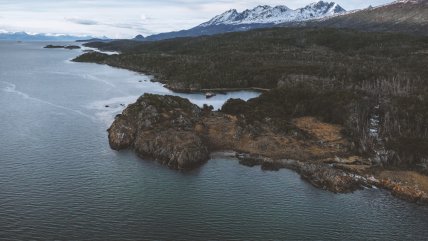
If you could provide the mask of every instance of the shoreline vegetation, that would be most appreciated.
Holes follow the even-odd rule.
[[[388,33],[370,33],[347,30],[290,28],[274,28],[238,33],[231,33],[207,37],[185,38],[153,42],[119,41],[86,44],[86,46],[111,51],[121,51],[120,55],[108,55],[95,52],[85,53],[73,61],[104,64],[153,75],[155,79],[174,91],[197,92],[249,89],[263,90],[262,96],[246,101],[231,99],[216,113],[208,106],[200,108],[181,98],[168,96],[144,95],[117,117],[109,130],[110,146],[116,150],[131,148],[140,156],[153,159],[172,168],[183,169],[194,168],[207,161],[211,152],[226,150],[236,151],[241,164],[252,166],[260,165],[263,170],[293,169],[315,186],[334,192],[351,192],[360,188],[374,186],[389,190],[396,196],[412,202],[428,203],[428,70],[428,37]]]

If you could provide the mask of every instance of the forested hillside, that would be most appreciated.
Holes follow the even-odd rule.
[[[248,88],[252,87],[272,89],[259,98],[246,102],[232,100],[223,107],[223,111],[233,114],[239,114],[248,121],[263,121],[267,118],[277,120],[276,123],[286,129],[292,118],[300,116],[315,116],[325,121],[343,125],[349,138],[355,143],[351,151],[370,156],[374,164],[393,166],[402,166],[425,170],[428,154],[428,63],[428,38],[388,33],[372,33],[347,30],[323,29],[296,29],[276,28],[239,33],[232,33],[207,37],[187,38],[145,43],[129,41],[120,41],[108,43],[90,43],[89,46],[109,50],[120,50],[123,54],[110,56],[98,53],[87,53],[79,57],[75,61],[101,63],[151,74],[172,89],[183,91],[195,91],[212,88]]]

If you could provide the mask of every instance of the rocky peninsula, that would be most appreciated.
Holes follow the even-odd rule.
[[[59,48],[71,50],[77,49],[81,49],[81,47],[76,45],[65,45],[67,46],[59,45],[48,45],[43,48],[50,49],[59,49]]]
[[[243,115],[228,115],[227,110],[214,111],[208,106],[201,108],[193,104],[189,100],[174,96],[164,96],[149,94],[145,94],[138,99],[136,103],[129,105],[121,114],[116,117],[114,122],[108,130],[109,142],[113,150],[132,149],[142,158],[154,160],[173,169],[186,170],[196,168],[208,161],[211,153],[221,151],[232,150],[241,164],[248,166],[260,166],[264,170],[278,170],[282,168],[288,168],[296,171],[306,180],[316,187],[337,193],[347,193],[366,187],[377,187],[389,190],[397,197],[413,202],[428,203],[428,180],[426,176],[412,172],[407,172],[407,177],[398,171],[384,169],[376,166],[370,158],[357,155],[352,151],[352,142],[343,133],[344,127],[324,122],[314,117],[302,117],[291,119],[286,129],[278,127],[274,120],[268,118],[258,121],[251,121]],[[226,102],[225,108],[231,104]]]

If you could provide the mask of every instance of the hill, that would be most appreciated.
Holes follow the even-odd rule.
[[[401,0],[382,6],[374,8],[371,7],[366,9],[316,21],[312,21],[305,24],[306,26],[321,27],[347,28],[367,31],[400,32],[424,35],[428,35],[428,0]]]

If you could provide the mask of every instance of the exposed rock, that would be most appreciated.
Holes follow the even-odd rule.
[[[301,177],[317,187],[337,193],[343,193],[352,192],[367,185],[366,179],[339,169],[332,168],[332,166],[325,164],[317,164],[288,160],[274,160],[269,158],[247,154],[237,154],[236,156],[239,160],[241,164],[252,167],[253,166],[261,166],[262,170],[276,171],[282,168],[287,168],[292,169],[299,173]]]
[[[133,148],[140,156],[153,158],[159,162],[172,168],[179,169],[187,169],[197,166],[209,159],[208,149],[201,138],[197,134],[193,132],[193,128],[196,122],[200,117],[201,111],[196,105],[191,104],[188,100],[172,96],[161,96],[146,94],[140,97],[136,103],[127,107],[121,115],[117,116],[109,131],[109,140],[111,148],[115,150],[119,150],[129,148]]]
[[[242,153],[238,153],[237,152],[236,157],[239,161],[240,164],[243,165],[250,167],[259,166],[263,164],[265,160],[263,157],[251,155],[252,154]]]
[[[418,202],[422,197],[422,196],[426,195],[425,193],[417,189],[417,188],[405,186],[401,186],[398,184],[397,184],[393,187],[392,192],[392,194],[404,200],[412,202]]]
[[[164,165],[166,165],[171,168],[178,169],[188,169],[199,166],[202,163],[209,159],[209,155],[208,150],[200,137],[193,133],[188,131],[182,131],[174,129],[168,129],[163,131],[155,131],[143,132],[138,135],[134,145],[135,150],[141,157],[151,157]]]
[[[315,186],[336,193],[345,193],[354,191],[362,188],[362,186],[365,186],[364,179],[360,178],[356,176],[345,172],[341,170],[332,168],[327,165],[299,163],[297,167],[297,171],[301,174],[301,177],[308,181]]]
[[[266,123],[258,122],[250,124],[236,117],[218,112],[214,112],[208,107],[202,109],[183,98],[172,96],[163,96],[146,94],[137,100],[137,102],[128,106],[121,115],[117,116],[109,131],[109,142],[112,149],[117,150],[132,148],[142,157],[148,157],[172,168],[181,169],[193,168],[208,160],[210,152],[220,150],[235,150],[246,153],[237,156],[241,164],[251,166],[260,165],[263,170],[278,170],[289,165],[279,160],[288,159],[306,160],[310,159],[315,160],[328,156],[332,158],[343,153],[346,149],[347,142],[340,135],[340,128],[335,126],[322,123],[312,118],[296,119],[297,124],[305,123],[300,132],[309,132],[304,136],[299,136],[297,128],[295,136],[287,133],[279,133],[272,126],[268,119]],[[307,178],[312,171],[307,168],[298,167]],[[320,176],[314,176],[313,180],[335,174],[326,171]],[[347,188],[328,188],[334,191],[342,191]],[[336,182],[345,181],[346,177],[337,177]],[[327,135],[322,133],[326,131],[333,132]],[[321,181],[314,181],[317,185],[321,185]],[[313,170],[319,167],[314,166]]]
[[[334,138],[330,135],[340,135],[339,130],[328,136],[323,135],[302,139],[297,135],[290,136],[286,133],[278,133],[269,122],[265,123],[260,122],[249,124],[236,117],[218,112],[212,112],[211,108],[201,108],[180,97],[145,94],[134,104],[128,106],[121,115],[117,116],[109,131],[110,146],[116,150],[131,148],[135,149],[140,155],[151,156],[172,167],[181,168],[188,167],[182,162],[193,162],[192,166],[207,159],[208,151],[225,150],[235,150],[275,159],[281,159],[286,158],[304,160],[310,158],[315,159],[342,154],[346,149],[341,147],[347,144],[341,137]],[[264,161],[256,164],[263,164],[263,169],[276,170],[280,167],[275,163],[271,163]],[[320,123],[313,118],[306,118],[306,128],[309,128],[310,124],[319,127]],[[179,159],[177,153],[181,148],[184,154],[191,150],[196,151],[196,155],[187,154]],[[334,125],[327,130],[338,129]],[[172,163],[163,159],[170,159],[174,157]],[[201,160],[190,160],[192,156]],[[250,156],[251,162],[254,162],[254,156]],[[240,158],[242,163],[246,164],[244,158]],[[339,138],[341,145],[336,144]]]

